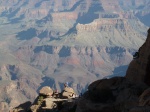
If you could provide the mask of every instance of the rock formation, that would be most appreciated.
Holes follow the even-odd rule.
[[[132,53],[140,47],[145,40],[145,30],[148,28],[141,22],[149,22],[149,0],[0,0],[0,93],[1,91],[0,100],[0,111],[4,111],[23,103],[30,100],[32,102],[38,96],[37,92],[44,86],[50,86],[62,91],[62,86],[64,82],[68,81],[70,86],[72,86],[75,92],[81,93],[86,91],[89,84],[95,80],[118,75],[125,75],[125,73],[129,63],[132,59]]]
[[[149,80],[150,82],[149,74],[149,70],[150,70],[149,66],[150,62],[149,59],[150,53],[149,49],[150,41],[150,28],[148,31],[148,35],[146,41],[139,50],[139,57],[135,58],[131,63],[128,69],[127,73],[125,77],[115,77],[108,79],[106,79],[98,80],[92,83],[88,86],[88,90],[84,93],[84,95],[74,100],[75,96],[74,98],[75,93],[73,89],[65,85],[65,86],[64,90],[60,93],[54,92],[53,91],[50,87],[43,87],[40,91],[39,95],[32,105],[30,107],[30,103],[26,103],[19,106],[15,108],[10,112],[19,112],[23,111],[30,112],[28,111],[35,112],[53,111],[66,112],[123,112],[121,111],[128,112],[149,112],[150,110],[150,89]],[[146,64],[142,66],[138,64],[143,62],[143,60]],[[6,104],[1,104],[2,107]],[[26,107],[27,111],[24,107]],[[139,72],[136,71],[139,70]],[[134,74],[137,73],[139,74]]]
[[[75,93],[73,89],[69,87],[65,87],[62,93],[62,97],[67,98],[75,98]]]
[[[139,50],[139,57],[133,60],[129,66],[127,73],[125,77],[116,77],[109,79],[105,79],[96,81],[89,85],[88,90],[79,101],[76,112],[123,112],[121,111],[130,112],[145,112],[145,111],[149,112],[150,110],[150,103],[149,105],[150,99],[149,100],[150,94],[150,87],[149,89],[150,83],[150,70],[150,60],[149,62],[150,52],[149,48],[150,42],[150,28],[148,31],[148,35],[146,41]]]
[[[150,86],[150,74],[149,76],[150,72],[150,54],[149,50],[150,46],[150,30],[149,28],[147,38],[145,43],[139,48],[139,58],[135,59],[131,62],[127,71],[126,78],[134,82],[144,82],[148,85]]]
[[[52,96],[53,92],[53,91],[50,87],[46,86],[42,88],[39,92],[40,95],[45,96],[49,96],[47,97]]]
[[[15,108],[10,111],[11,112],[40,112],[51,111],[66,112],[75,111],[77,103],[75,98],[77,98],[72,95],[72,94],[77,95],[73,92],[75,91],[70,87],[65,87],[63,91],[61,93],[55,92],[53,92],[53,91],[50,87],[46,86],[44,87],[40,90],[39,95],[35,100],[33,104],[31,106],[31,102],[27,102],[23,104],[22,104]]]

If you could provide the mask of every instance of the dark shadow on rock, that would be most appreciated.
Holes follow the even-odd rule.
[[[144,5],[141,5],[135,9],[142,10],[143,10],[145,6]]]
[[[76,2],[76,4],[74,4],[74,6],[68,11],[70,12],[74,11],[80,4],[82,1],[85,1],[83,0],[79,0],[81,1]]]
[[[48,15],[40,20],[37,20],[36,22],[39,26],[39,24],[43,24],[44,23],[45,25],[48,21],[52,21],[53,20],[51,14],[48,14]]]
[[[117,46],[116,47],[108,48],[106,48],[106,52],[112,54],[122,53],[126,51],[125,49]]]
[[[24,15],[21,15],[20,17],[12,19],[10,19],[11,23],[11,24],[15,24],[20,22],[22,19],[23,21]]]
[[[83,13],[79,13],[78,17],[75,24],[74,24],[72,28],[69,29],[67,33],[62,36],[61,37],[72,34],[75,34],[76,36],[77,32],[76,27],[78,23],[83,24],[87,24],[93,22],[93,20],[98,19],[99,18],[99,14],[94,14],[97,12],[102,11],[103,13],[104,10],[100,3],[98,2],[100,1],[93,1],[90,8],[89,8],[88,12]],[[82,3],[82,0],[78,2],[77,3],[73,8],[73,9],[70,10],[74,10],[74,8],[78,5]],[[87,4],[85,3],[83,2],[83,4]]]
[[[14,17],[20,10],[20,8],[17,9],[10,13],[7,17],[10,18]]]
[[[58,40],[62,40],[58,37],[53,37],[51,36],[49,41]]]
[[[43,31],[45,32],[42,32],[37,36],[42,39],[43,38],[47,37],[49,32],[47,31]]]
[[[17,80],[18,78],[17,79],[17,74],[18,70],[16,69],[15,65],[8,65],[8,69],[11,76],[11,80]]]
[[[29,112],[29,109],[32,103],[30,101],[26,101],[28,102],[23,103],[16,107],[15,106],[16,110],[18,108],[19,109],[20,108],[24,110],[23,112]],[[19,111],[20,112],[23,110]]]
[[[44,86],[48,86],[53,89],[56,89],[55,82],[56,81],[52,78],[48,77],[44,77],[42,78],[43,82],[42,84],[41,82],[39,89],[38,87],[37,92],[38,94],[40,89],[41,90]]]
[[[143,16],[137,15],[136,15],[140,20],[142,23],[145,23],[143,24],[149,27],[150,25],[150,21],[149,23],[150,17],[150,13],[148,14]]]
[[[71,9],[67,10],[66,9],[61,12],[71,12],[75,10],[81,3],[81,2],[85,0],[81,0],[77,2],[76,2]],[[67,3],[64,2],[63,6],[67,6]]]
[[[16,37],[18,38],[16,39],[23,40],[28,40],[32,39],[32,38],[37,36],[36,32],[37,30],[35,28],[32,28],[28,29],[29,30],[19,32]]]
[[[24,3],[19,7],[21,7],[25,6],[29,4],[29,0],[25,0]]]
[[[84,14],[79,13],[77,21],[77,23],[83,24],[87,24],[93,22],[93,20],[98,19],[99,18],[99,14],[95,14],[96,12],[103,11],[103,7],[102,6],[99,2],[100,1],[93,1],[90,7],[89,8],[88,12],[86,13],[82,13]]]
[[[115,100],[115,96],[114,98],[112,91],[108,88],[98,89],[95,88],[95,89],[89,91],[89,97],[91,101],[98,103],[107,103],[109,101],[114,101]]]
[[[43,51],[49,54],[53,54],[53,46],[45,45],[43,46],[38,46],[34,49],[34,53],[38,53],[42,51]]]
[[[76,36],[77,32],[76,27],[77,23],[75,23],[72,28],[71,28],[67,31],[68,32],[63,35],[59,37],[61,37],[72,34],[75,34]]]
[[[149,87],[150,85],[150,57],[149,55],[148,60],[146,71],[145,81],[144,81]]]
[[[50,1],[48,0],[43,0],[35,4],[35,7],[40,7],[42,3],[42,2],[46,1]]]
[[[63,46],[59,53],[59,57],[65,57],[70,56],[70,48],[65,46]]]

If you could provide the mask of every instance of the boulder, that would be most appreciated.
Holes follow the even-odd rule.
[[[75,93],[73,89],[74,88],[69,87],[65,87],[62,93],[62,96],[65,98],[74,98],[75,97]]]
[[[57,101],[53,98],[47,98],[44,100],[45,106],[44,105],[43,109],[47,108],[45,109],[53,109],[57,107],[57,104],[54,102]]]
[[[74,92],[73,88],[69,87],[65,87],[64,90],[64,91],[74,93]]]
[[[53,91],[50,87],[46,86],[42,88],[39,92],[40,95],[48,96],[52,96],[53,95]]]

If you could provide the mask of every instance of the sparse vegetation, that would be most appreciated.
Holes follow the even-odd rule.
[[[39,105],[41,105],[44,98],[43,96],[39,96],[37,103]]]

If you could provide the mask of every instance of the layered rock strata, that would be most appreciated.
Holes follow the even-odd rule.
[[[96,81],[91,84],[88,88],[88,90],[79,101],[76,112],[120,112],[124,111],[127,112],[143,112],[147,111],[148,112],[150,111],[150,103],[149,105],[150,99],[149,100],[150,94],[150,82],[150,54],[150,49],[149,51],[150,43],[150,28],[148,31],[148,35],[146,41],[139,50],[139,57],[136,57],[130,64],[127,73],[125,77],[116,77],[109,79],[105,79]]]

